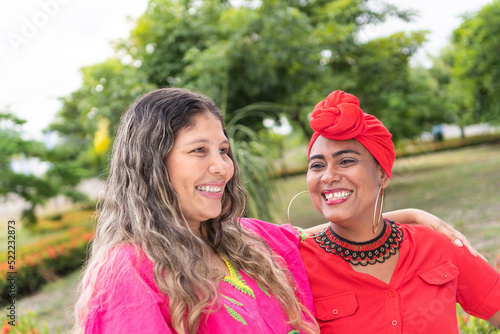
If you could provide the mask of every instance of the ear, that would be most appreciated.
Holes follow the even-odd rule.
[[[380,185],[382,188],[386,188],[388,186],[389,182],[389,178],[386,173],[379,164],[378,167],[380,175]]]

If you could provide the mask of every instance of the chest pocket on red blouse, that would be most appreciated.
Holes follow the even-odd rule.
[[[316,316],[319,320],[324,321],[328,321],[352,315],[357,311],[358,305],[357,299],[354,291],[350,291],[343,293],[320,298],[315,301],[315,306]]]
[[[447,283],[453,280],[458,276],[459,272],[457,267],[447,259],[442,261],[431,267],[417,272],[418,276],[422,279],[427,283],[433,285],[442,285]]]

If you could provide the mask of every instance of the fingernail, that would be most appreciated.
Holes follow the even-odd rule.
[[[460,239],[457,238],[454,242],[456,242],[454,243],[460,247],[464,246],[463,245],[463,244]]]

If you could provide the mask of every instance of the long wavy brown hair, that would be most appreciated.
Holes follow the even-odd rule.
[[[75,315],[75,332],[82,332],[86,321],[90,300],[95,297],[111,278],[106,276],[112,261],[113,248],[122,245],[131,245],[143,251],[154,264],[154,278],[159,289],[168,296],[172,325],[177,333],[196,333],[202,315],[211,311],[218,299],[217,288],[222,277],[201,268],[208,268],[210,254],[219,254],[269,290],[280,303],[287,314],[291,327],[310,333],[318,333],[317,326],[307,309],[298,301],[293,286],[293,276],[282,267],[278,258],[262,239],[249,233],[240,226],[239,219],[244,214],[246,202],[245,192],[242,186],[233,152],[229,150],[228,155],[234,163],[235,173],[224,189],[221,216],[202,222],[199,237],[190,230],[182,212],[176,192],[170,183],[165,161],[180,131],[193,125],[194,116],[208,111],[219,118],[224,129],[222,116],[218,107],[207,97],[184,89],[166,88],[153,91],[139,98],[121,118],[113,147],[109,174],[98,211],[95,236],[90,247],[89,258],[84,268]]]

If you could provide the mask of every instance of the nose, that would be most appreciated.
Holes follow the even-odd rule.
[[[217,152],[217,153],[212,155],[210,162],[209,168],[209,172],[213,174],[217,174],[224,175],[228,172],[229,164],[228,162],[224,160],[223,156],[222,156]]]
[[[342,176],[336,168],[332,166],[331,166],[326,169],[324,173],[321,177],[321,182],[325,183],[325,184],[329,185],[335,182],[339,182],[342,178]]]

